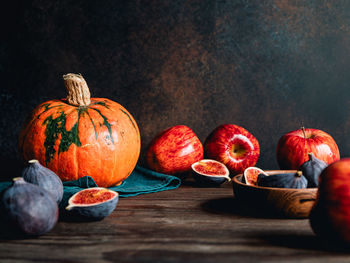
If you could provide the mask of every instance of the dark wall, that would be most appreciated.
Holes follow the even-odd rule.
[[[135,118],[141,131],[143,151],[152,138],[160,131],[170,126],[184,124],[192,128],[202,141],[217,126],[224,123],[231,123],[243,126],[255,135],[259,141],[262,151],[258,166],[267,169],[277,168],[275,153],[276,144],[281,135],[302,125],[323,130],[331,134],[339,145],[342,157],[350,155],[349,83],[350,79],[350,1],[344,0],[281,1],[241,0],[231,1],[185,0],[117,1],[113,0],[95,1],[13,0],[1,8],[0,76],[1,80],[0,106],[2,113],[0,131],[1,159],[16,158],[17,135],[26,115],[39,103],[49,99],[66,97],[61,75],[70,72],[82,73],[88,83],[93,97],[107,97],[124,105]]]

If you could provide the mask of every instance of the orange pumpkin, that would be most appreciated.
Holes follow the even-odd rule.
[[[104,187],[112,186],[120,183],[130,175],[136,165],[140,154],[141,142],[139,130],[135,120],[125,108],[116,102],[103,98],[90,98],[90,93],[87,84],[81,75],[73,74],[68,74],[63,76],[68,95],[66,99],[51,100],[43,103],[36,107],[20,133],[19,142],[19,149],[25,160],[37,159],[41,163],[59,175],[63,181],[75,180],[86,175],[91,176],[99,186]]]

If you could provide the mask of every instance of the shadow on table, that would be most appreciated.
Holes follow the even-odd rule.
[[[267,233],[261,232],[251,234],[251,238],[256,239],[256,238],[260,239],[266,243],[276,246],[299,249],[338,252],[349,254],[350,252],[350,248],[342,246],[338,244],[330,243],[323,241],[313,234],[300,234],[289,232],[285,233],[268,231]],[[233,197],[229,197],[227,198],[214,199],[206,201],[202,205],[202,209],[210,213],[226,215],[237,215],[245,217],[249,217],[271,219],[287,219],[271,211],[267,212],[264,208],[258,208],[246,207]],[[297,221],[301,219],[293,219]]]
[[[92,223],[100,221],[101,221],[105,218],[91,218],[78,215],[80,214],[75,213],[72,211],[68,212],[64,209],[60,208],[59,215],[59,221],[63,222],[80,223]]]
[[[3,240],[17,240],[32,239],[37,237],[35,236],[29,236],[25,234],[12,225],[2,217],[1,216],[0,223],[0,241]]]
[[[255,207],[253,210],[251,206],[246,206],[233,197],[228,197],[226,198],[212,199],[202,203],[202,209],[209,213],[222,214],[231,214],[249,217],[264,218],[279,218],[279,219],[283,218],[281,215],[277,214],[273,211],[263,207]]]
[[[9,222],[2,217],[1,216],[0,223],[0,241],[17,240],[34,239],[39,237],[40,236],[32,235],[27,235],[22,232],[17,228],[19,227],[14,226]],[[83,223],[81,222],[88,223],[92,223],[97,221],[101,221],[103,219],[95,220],[78,217],[73,217],[69,216],[61,218],[61,214],[59,220],[62,221],[76,223]]]
[[[334,252],[348,254],[350,253],[350,247],[345,247],[341,245],[333,243],[329,243],[320,239],[316,235],[312,234],[305,234],[303,235],[291,233],[272,233],[270,232],[265,234],[259,233],[256,237],[270,244],[282,247],[292,248],[297,249],[312,250]]]

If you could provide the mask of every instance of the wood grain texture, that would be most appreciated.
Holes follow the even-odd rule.
[[[99,262],[103,263],[112,262],[245,262],[318,262],[343,262],[350,259],[346,253],[331,251],[320,242],[313,233],[307,220],[293,220],[267,216],[261,211],[255,210],[241,205],[233,198],[231,185],[227,184],[220,188],[200,188],[195,186],[190,183],[175,190],[122,199],[117,208],[110,216],[99,222],[76,222],[60,221],[51,232],[38,238],[18,239],[11,240],[3,231],[0,236],[0,262]]]

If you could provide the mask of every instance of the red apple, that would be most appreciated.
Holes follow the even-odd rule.
[[[229,124],[225,124],[218,127],[209,135],[204,144],[205,154],[209,159],[214,159],[225,164],[230,171],[232,176],[233,175],[241,173],[247,168],[255,165],[259,157],[260,151],[259,143],[255,137],[245,129],[237,125]]]
[[[155,171],[167,174],[180,174],[191,170],[191,165],[199,160],[203,159],[203,148],[202,144],[196,135],[189,127],[183,125],[179,125],[167,129],[160,133],[151,143],[147,151],[146,158],[149,168]]]
[[[315,157],[329,164],[340,159],[339,149],[335,141],[330,135],[323,131],[316,129],[307,129],[301,128],[301,129],[289,132],[281,137],[278,143],[277,148],[277,160],[279,165],[281,169],[299,169],[300,166],[309,159],[308,154],[313,153]]]
[[[345,158],[331,164],[326,168],[323,171],[320,176],[320,180],[317,199],[310,213],[310,224],[315,233],[322,238],[332,243],[344,244],[350,246],[350,158]]]

